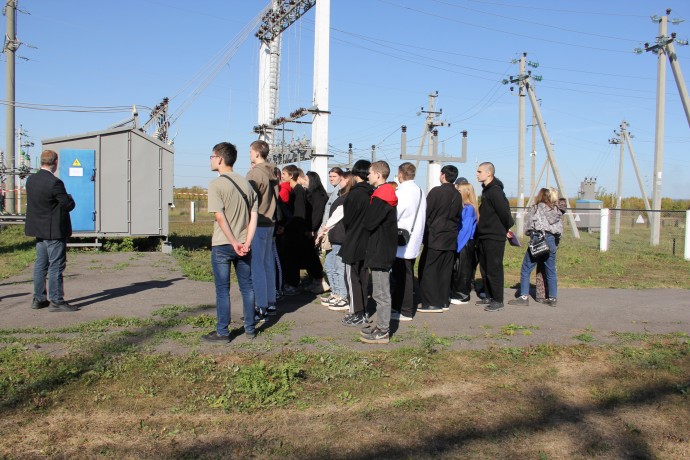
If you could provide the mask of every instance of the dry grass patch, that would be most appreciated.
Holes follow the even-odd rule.
[[[213,357],[191,353],[180,356],[146,353],[131,347],[93,347],[86,355],[69,355],[55,360],[15,345],[0,350],[0,412],[0,457],[21,458],[45,457],[182,458],[254,457],[269,458],[548,458],[687,458],[690,454],[689,343],[686,337],[648,336],[638,345],[555,347],[500,348],[468,352],[444,351],[421,340],[417,347],[375,353],[286,351],[267,355],[247,352]]]

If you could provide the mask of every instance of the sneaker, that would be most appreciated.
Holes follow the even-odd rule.
[[[445,304],[441,307],[444,312],[445,312],[449,311],[450,307],[449,309],[449,304]]]
[[[277,310],[276,305],[270,305],[267,307],[266,314],[268,316],[273,316],[277,315]]]
[[[443,313],[443,308],[438,306],[423,306],[419,308],[418,308],[417,312],[420,313]]]
[[[468,304],[469,302],[469,296],[463,299],[457,298],[452,298],[450,299],[450,303],[454,305],[461,305]]]
[[[340,298],[332,294],[331,295],[325,296],[321,296],[319,300],[320,300],[321,305],[325,306],[329,306],[336,303],[339,299]]]
[[[535,298],[535,300],[537,303],[546,303],[546,301],[547,299],[539,297]]]
[[[360,340],[365,343],[376,344],[385,344],[389,343],[390,336],[389,331],[384,331],[377,327],[376,327],[367,334],[363,334],[360,336]]]
[[[58,303],[50,302],[50,306],[49,311],[52,312],[75,312],[79,310],[79,308],[71,305],[65,301],[63,300],[62,302]]]
[[[491,304],[492,301],[493,300],[487,297],[483,297],[485,298],[481,298],[475,302],[475,305],[487,305]]]
[[[361,326],[366,324],[366,316],[362,313],[354,313],[356,314],[351,314],[344,317],[342,321],[344,325],[353,327],[356,326]]]
[[[489,305],[485,306],[484,310],[490,312],[494,312],[502,310],[504,306],[503,302],[499,302],[494,300],[492,300]]]
[[[512,305],[523,306],[528,306],[529,304],[529,297],[527,296],[521,296],[509,301],[508,304]]]
[[[229,336],[226,336],[220,335],[215,331],[213,331],[209,333],[202,336],[202,340],[209,342],[229,342]]]
[[[408,322],[413,320],[413,318],[404,315],[400,312],[396,311],[392,311],[391,314],[391,320],[393,320],[403,322]]]
[[[557,307],[557,299],[555,298],[546,298],[543,303],[549,306],[553,307]]]
[[[46,300],[41,301],[34,298],[32,302],[32,304],[31,308],[34,309],[40,309],[48,307],[50,305],[50,301]]]
[[[334,311],[342,311],[349,310],[349,302],[345,299],[338,299],[337,302],[333,303],[328,306],[328,309]]]
[[[284,296],[293,296],[299,294],[299,290],[295,287],[293,286],[285,285],[283,290],[282,293]]]

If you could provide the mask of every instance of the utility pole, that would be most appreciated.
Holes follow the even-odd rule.
[[[458,157],[442,155],[438,155],[438,127],[451,126],[444,121],[438,120],[438,116],[442,114],[442,108],[435,112],[434,107],[435,100],[438,96],[438,91],[429,94],[429,109],[425,110],[422,106],[419,113],[426,113],[426,119],[418,150],[416,155],[407,155],[406,150],[406,126],[401,126],[401,153],[400,158],[407,161],[415,160],[415,166],[418,167],[420,161],[427,161],[429,165],[427,171],[427,192],[432,188],[439,184],[440,171],[442,162],[454,162],[465,163],[467,151],[467,131],[462,131],[462,156]],[[422,154],[427,137],[429,138],[428,155]]]
[[[617,207],[616,216],[616,220],[614,232],[617,236],[620,232],[620,227],[622,199],[623,163],[624,165],[624,142],[622,134],[615,138],[609,139],[609,143],[613,145],[619,145],[619,166],[618,183],[617,192],[616,209]],[[621,129],[623,129],[625,122],[622,122]]]
[[[536,158],[536,127],[537,129],[536,116],[534,110],[532,112],[532,123],[530,126],[532,131],[531,134],[531,154],[530,152],[531,160],[531,175],[530,190],[534,190],[535,186]]]
[[[525,140],[525,93],[524,80],[519,80],[518,85],[519,116],[518,123],[518,179],[517,202],[516,225],[518,229],[523,229],[524,211],[524,172]],[[523,53],[519,61],[519,75],[525,75],[525,62],[527,53]]]
[[[523,82],[526,91],[533,109],[547,155],[547,161],[553,171],[553,174],[560,193],[566,200],[567,209],[571,209],[569,199],[555,159],[550,139],[546,130],[546,128],[537,99],[531,84],[531,80],[541,81],[541,76],[532,76],[530,70],[527,73],[516,77],[511,77],[502,81],[503,84]],[[579,233],[572,212],[567,212],[566,215],[569,220],[571,231],[574,237],[579,239]]]
[[[525,135],[526,129],[525,104],[526,88],[525,90],[526,65],[534,68],[538,67],[538,63],[530,61],[529,64],[526,60],[527,53],[523,52],[519,60],[513,60],[512,63],[519,63],[519,73],[516,82],[518,85],[519,116],[518,121],[518,179],[517,202],[516,224],[519,229],[523,228],[525,197],[524,189],[525,157]]]
[[[19,47],[21,43],[16,39],[16,14],[17,0],[7,0],[4,11],[6,18],[6,34],[4,50],[6,57],[6,136],[6,143],[5,150],[7,157],[7,168],[9,171],[5,203],[6,203],[6,211],[10,214],[16,214],[15,201],[15,178],[14,174],[15,166],[15,63],[16,51]]]
[[[670,37],[667,35],[668,19],[671,9],[666,9],[666,15],[661,17],[653,16],[651,21],[659,23],[659,34],[656,38],[656,44],[651,46],[646,42],[644,51],[653,52],[657,57],[657,93],[656,116],[655,143],[654,168],[652,199],[652,209],[656,211],[651,215],[651,230],[650,241],[652,246],[658,246],[659,242],[661,218],[660,219],[663,165],[664,122],[665,102],[665,85],[666,73],[665,56],[667,56],[673,72],[676,84],[685,112],[688,123],[690,126],[690,102],[673,43],[674,41],[681,45],[687,45],[688,41],[676,39],[676,34],[672,33]],[[634,51],[639,54],[643,52],[639,47]],[[672,23],[677,24],[683,21],[674,19]]]

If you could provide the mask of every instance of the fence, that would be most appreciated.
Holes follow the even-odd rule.
[[[627,242],[626,247],[651,247],[651,230],[650,219],[653,214],[660,214],[660,220],[659,245],[655,248],[659,253],[672,254],[690,260],[690,229],[687,227],[690,211],[657,211],[618,209],[594,209],[590,210],[575,209],[567,211],[572,213],[579,232],[586,235],[581,238],[597,245],[603,251],[607,251],[611,245],[621,241]],[[564,236],[569,237],[572,233],[569,218],[563,218]],[[526,208],[511,208],[514,218],[519,210],[526,211]]]

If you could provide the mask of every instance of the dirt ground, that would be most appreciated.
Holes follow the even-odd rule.
[[[528,307],[506,306],[501,312],[489,313],[474,304],[475,298],[467,305],[451,307],[450,311],[440,314],[418,314],[412,322],[392,323],[394,341],[387,345],[377,347],[394,347],[407,344],[406,338],[418,331],[427,331],[439,337],[452,337],[451,349],[480,349],[492,346],[523,346],[549,343],[566,345],[580,343],[574,336],[585,333],[591,335],[597,344],[612,340],[611,332],[650,333],[690,332],[690,291],[677,289],[630,290],[626,289],[560,289],[558,307],[550,307],[532,301]],[[65,274],[65,299],[82,309],[75,313],[53,313],[46,310],[32,310],[32,266],[19,275],[0,281],[0,328],[44,327],[48,328],[61,327],[108,317],[150,317],[152,311],[168,305],[195,307],[195,314],[205,313],[215,315],[214,286],[209,282],[191,281],[183,276],[174,258],[161,253],[70,253]],[[344,313],[330,311],[318,303],[318,297],[309,293],[285,298],[278,304],[279,314],[261,328],[264,333],[279,326],[286,339],[297,346],[308,347],[317,340],[348,346],[355,350],[371,349],[378,346],[358,343],[358,329],[344,326],[339,322]],[[233,285],[231,292],[233,326],[240,328],[241,302],[237,286]],[[240,334],[230,345],[201,343],[200,350],[217,352],[247,340]],[[185,351],[185,344],[165,343],[160,346],[165,350],[179,353]],[[514,289],[506,289],[506,301],[514,295]],[[316,340],[299,340],[305,336]],[[260,343],[262,334],[255,340]]]

